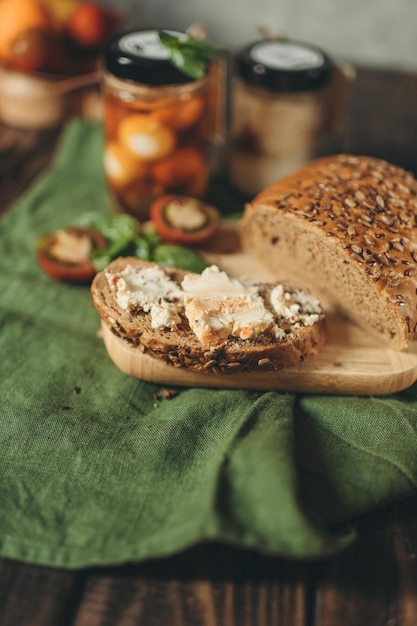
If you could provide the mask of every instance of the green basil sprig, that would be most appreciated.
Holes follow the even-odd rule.
[[[158,35],[162,45],[168,49],[172,65],[189,77],[197,80],[204,78],[207,72],[207,68],[210,61],[219,51],[220,49],[204,40],[196,39],[192,37],[182,38],[164,31],[158,31]]]
[[[97,272],[104,270],[111,261],[119,256],[133,256],[145,260],[151,261],[197,273],[201,272],[208,264],[197,252],[186,247],[166,244],[154,229],[149,228],[140,233],[140,222],[132,216],[125,214],[116,214],[104,215],[99,213],[91,212],[79,217],[76,224],[94,228],[100,232],[107,241],[107,246],[92,251],[92,261]]]

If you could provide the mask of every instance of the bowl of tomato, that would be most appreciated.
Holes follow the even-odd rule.
[[[101,118],[101,105],[99,91],[99,62],[102,48],[106,40],[122,26],[124,19],[121,14],[94,1],[82,0],[0,0],[0,120],[7,125],[25,128],[45,128],[57,126],[66,118],[76,115],[89,118]]]

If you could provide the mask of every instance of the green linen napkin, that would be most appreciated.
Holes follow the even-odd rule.
[[[53,166],[35,184],[0,223],[0,351],[0,555],[35,563],[69,568],[115,564],[172,554],[199,542],[211,540],[259,550],[264,553],[295,558],[321,557],[336,553],[354,540],[355,534],[348,522],[352,517],[417,492],[417,386],[395,396],[371,398],[181,388],[173,398],[164,398],[163,388],[125,376],[112,364],[97,333],[100,319],[91,305],[89,287],[75,287],[53,282],[42,274],[35,261],[35,241],[46,231],[66,225],[87,211],[109,211],[101,164],[102,139],[101,126],[75,120],[65,129]]]

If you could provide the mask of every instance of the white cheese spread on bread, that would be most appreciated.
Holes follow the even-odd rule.
[[[300,290],[290,292],[285,290],[283,285],[279,284],[272,289],[270,296],[271,305],[278,316],[288,319],[291,324],[296,328],[303,326],[309,326],[316,323],[321,313],[321,309],[319,301],[316,297]]]
[[[291,334],[289,327],[296,328],[311,326],[318,321],[321,311],[319,301],[313,296],[301,291],[288,291],[280,284],[273,287],[268,296],[260,294],[260,285],[252,281],[238,280],[230,277],[214,265],[207,268],[200,274],[186,274],[179,286],[160,266],[141,267],[129,265],[117,273],[106,269],[105,274],[108,284],[114,293],[118,306],[125,311],[140,310],[150,314],[152,328],[161,330],[166,329],[174,329],[186,319],[194,334],[203,345],[218,346],[232,337],[244,340],[251,340],[268,330],[279,340],[290,339]]]
[[[251,339],[271,326],[274,321],[272,313],[266,309],[264,301],[257,292],[256,285],[252,283],[246,286],[241,282],[230,277],[216,266],[211,266],[203,271],[201,275],[192,274],[186,275],[182,283],[182,287],[185,293],[184,301],[185,307],[185,313],[191,328],[198,338],[203,344],[217,345],[227,340],[229,336],[238,337],[245,340]]]
[[[105,272],[107,280],[115,289],[117,303],[121,309],[126,310],[136,307],[150,313],[153,329],[171,328],[182,321],[179,313],[182,308],[183,291],[175,282],[171,280],[161,268],[157,266],[139,268],[128,265],[119,273]]]

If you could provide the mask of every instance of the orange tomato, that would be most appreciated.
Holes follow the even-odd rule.
[[[16,39],[24,32],[29,30],[36,29],[49,31],[53,28],[51,16],[43,5],[36,0],[0,0],[0,60],[9,63],[13,63],[13,45]]]
[[[187,93],[176,103],[162,108],[154,113],[155,117],[175,130],[181,131],[191,127],[201,119],[204,108],[204,100],[199,96]]]
[[[131,114],[122,120],[120,124],[118,133],[120,142],[138,158],[148,161],[153,161],[161,158],[169,154],[174,150],[176,142],[176,136],[169,128],[150,116],[135,114]]]
[[[168,188],[181,186],[192,181],[197,177],[206,179],[207,166],[203,155],[201,151],[193,147],[188,146],[180,148],[172,154],[161,160],[152,167],[152,175],[155,180]]]
[[[79,3],[68,17],[66,27],[67,32],[69,36],[75,43],[81,47],[91,49],[97,48],[103,45],[111,33],[114,25],[113,14],[106,8],[95,2],[84,1]]]

